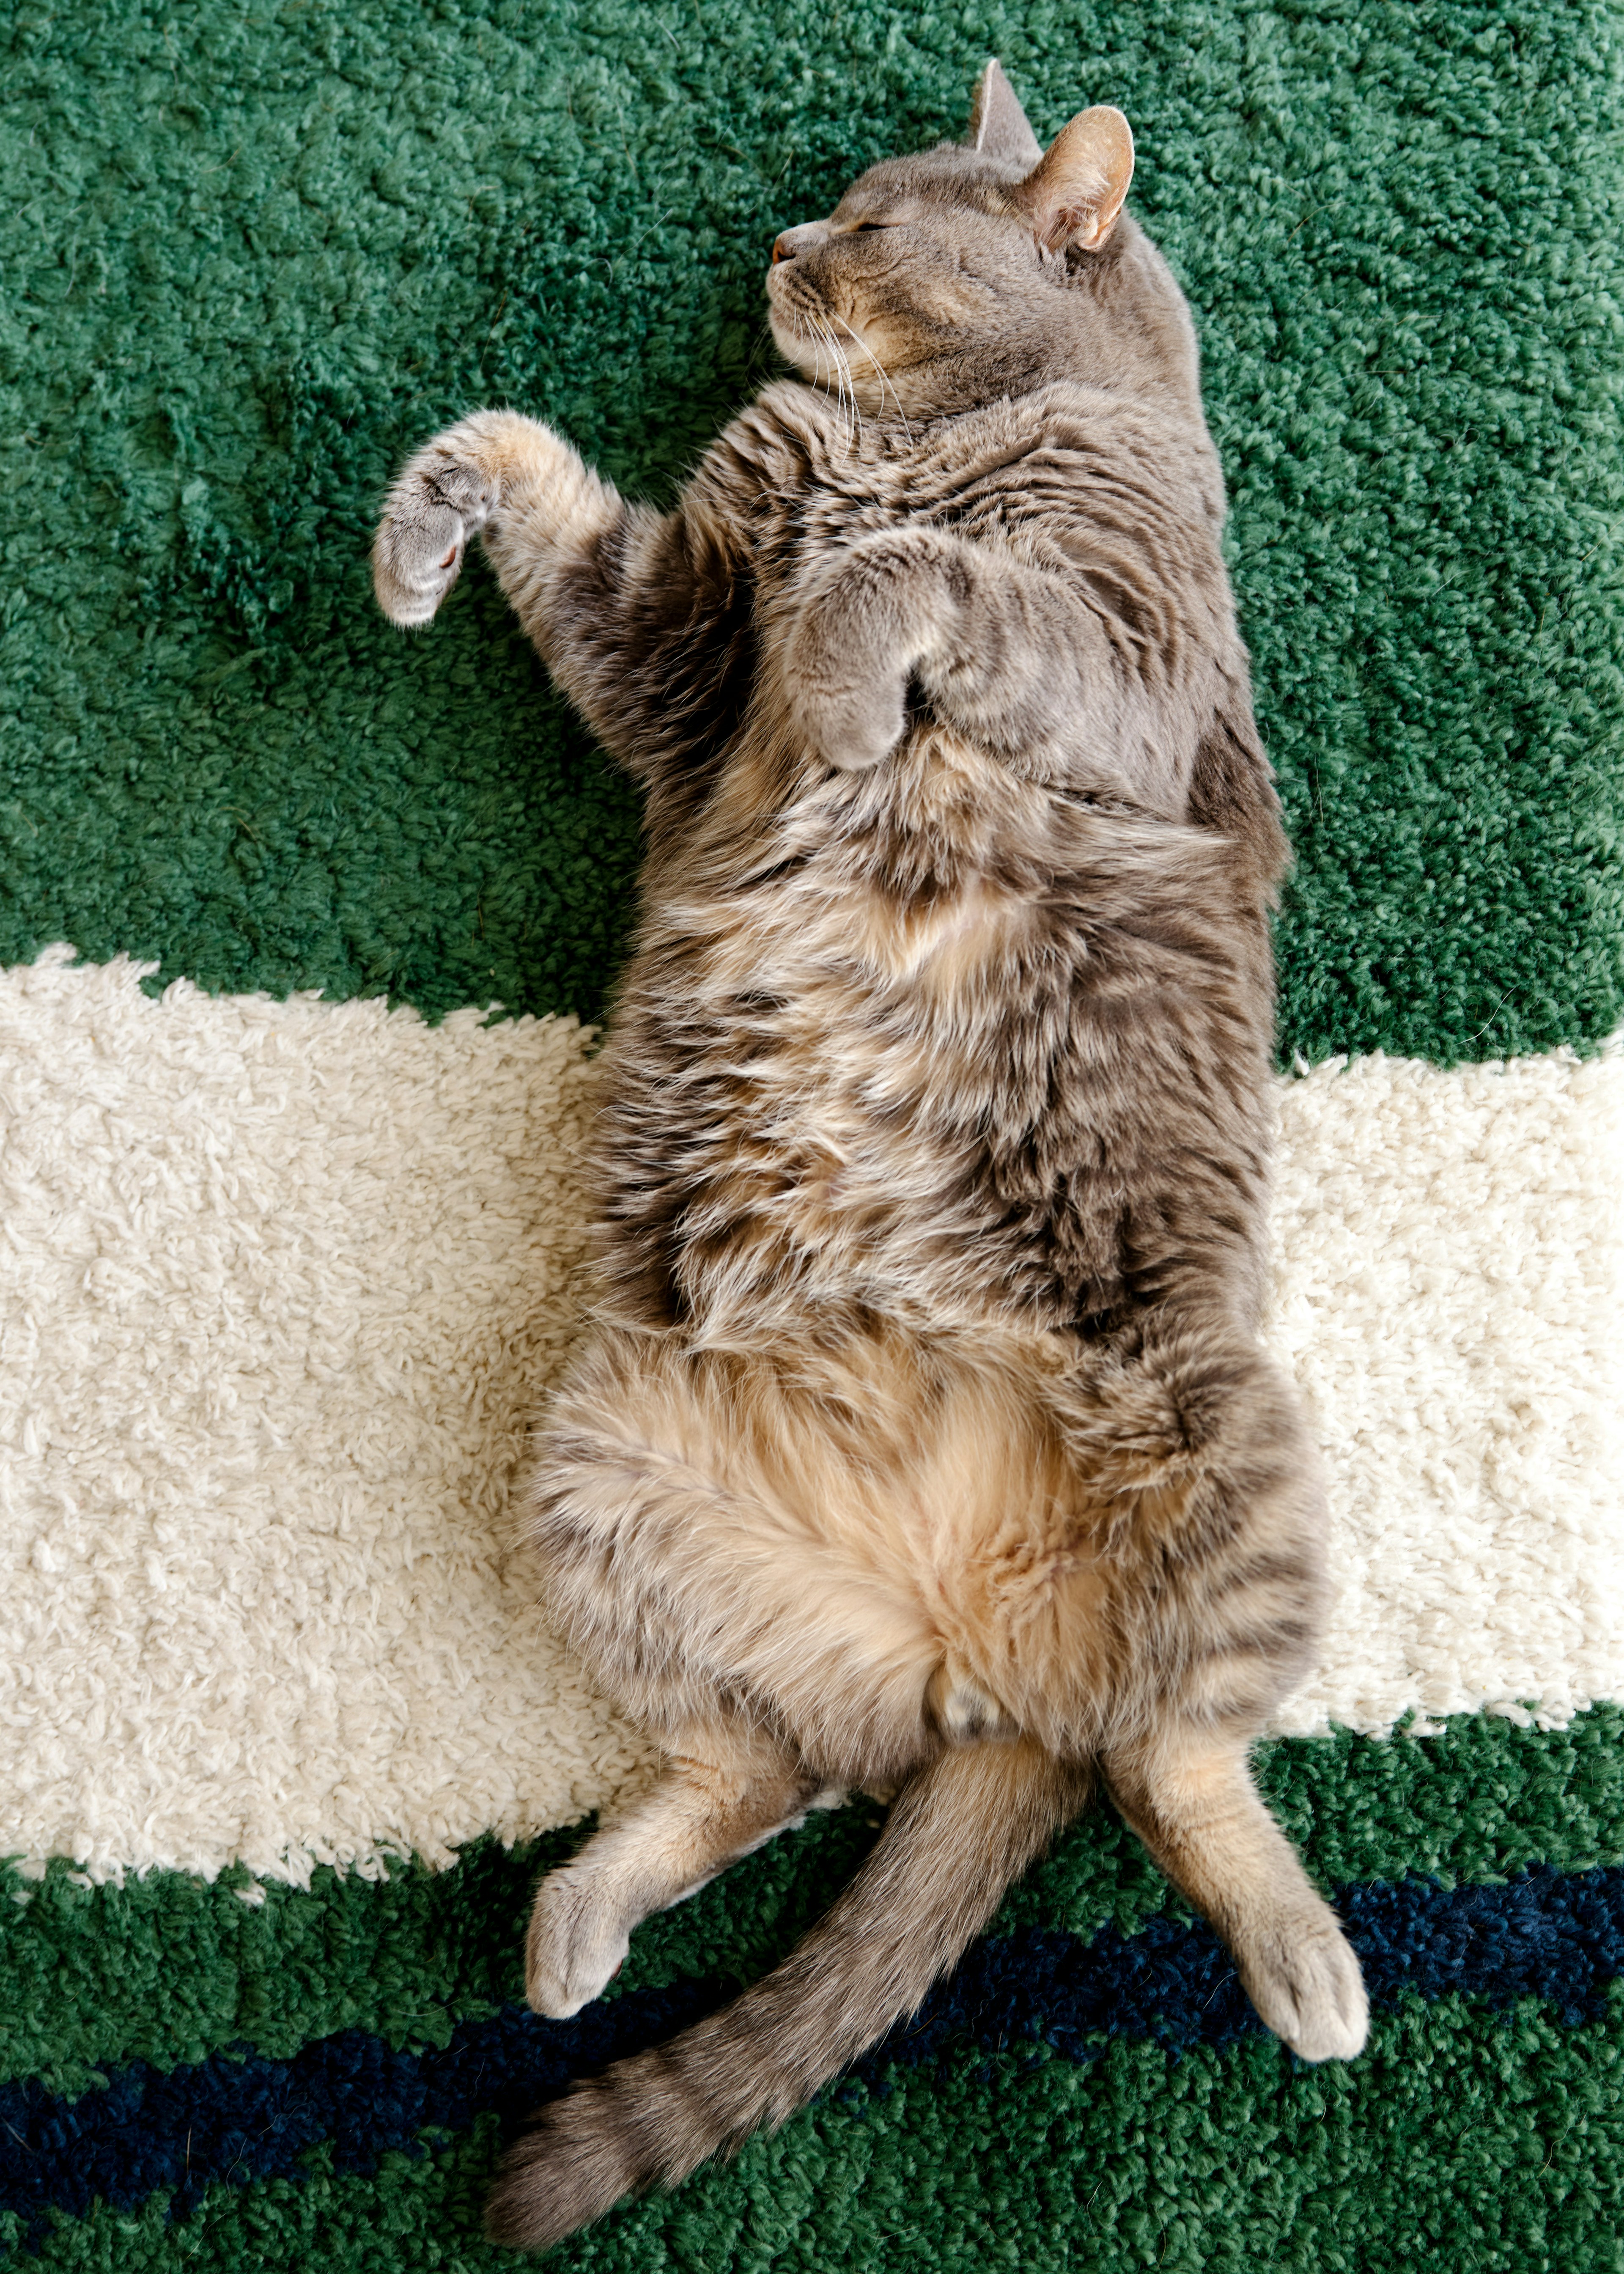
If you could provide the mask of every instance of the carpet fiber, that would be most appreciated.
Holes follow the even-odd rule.
[[[661,2037],[773,1962],[849,1875],[876,1829],[865,1804],[809,1822],[639,1933],[621,1979],[573,2024],[541,2024],[516,2003],[528,1890],[650,1760],[550,1640],[505,1525],[514,1456],[574,1331],[590,1034],[613,982],[637,860],[637,805],[548,686],[477,563],[428,636],[402,641],[372,611],[364,560],[380,489],[408,446],[486,400],[546,414],[621,483],[659,498],[771,366],[759,293],[766,246],[874,157],[962,131],[974,72],[998,52],[1043,133],[1090,100],[1121,103],[1139,142],[1134,200],[1189,290],[1233,505],[1230,562],[1298,861],[1281,920],[1282,1149],[1270,1337],[1307,1393],[1329,1466],[1339,1599],[1323,1665],[1260,1751],[1261,1779],[1358,1945],[1373,1992],[1372,2047],[1357,2064],[1306,2070],[1255,2027],[1222,1952],[1106,1811],[1077,1826],[915,2022],[773,2138],[563,2248],[554,2263],[607,2274],[1109,2270],[1624,2270],[1624,0],[1298,0],[897,10],[871,0],[375,0],[112,5],[9,11],[3,56],[0,366],[9,499],[0,603],[0,2255],[54,2270],[492,2270],[478,2202],[504,2128],[580,2065]]]

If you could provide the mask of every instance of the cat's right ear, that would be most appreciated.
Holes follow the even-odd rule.
[[[1000,64],[995,57],[988,61],[975,87],[967,139],[970,147],[981,154],[1031,167],[1042,159],[1042,149]]]
[[[1070,244],[1089,251],[1103,245],[1117,218],[1133,174],[1133,138],[1125,115],[1110,105],[1091,107],[1068,122],[1016,193],[1030,215],[1036,239],[1050,252]]]

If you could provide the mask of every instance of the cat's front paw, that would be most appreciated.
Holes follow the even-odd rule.
[[[898,744],[908,725],[904,687],[871,683],[845,686],[825,684],[804,689],[797,704],[797,721],[815,751],[828,764],[842,770],[866,771],[882,763]]]
[[[373,545],[372,556],[374,592],[386,616],[405,629],[429,623],[458,577],[470,537],[486,525],[497,506],[496,481],[472,454],[462,430],[454,428],[430,443],[410,461],[389,493]]]
[[[808,593],[790,630],[784,654],[784,692],[793,720],[821,758],[838,769],[863,770],[877,765],[895,749],[909,728],[908,690],[915,668],[938,645],[946,604],[936,539],[903,531],[865,539],[841,556]]]

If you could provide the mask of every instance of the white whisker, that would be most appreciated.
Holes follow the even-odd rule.
[[[807,341],[815,350],[815,377],[825,388],[832,381],[848,449],[861,442],[862,422],[853,373],[849,358],[827,320],[810,311],[793,309],[786,312],[795,339]],[[889,383],[882,368],[860,338],[859,343],[880,369],[883,382]]]
[[[889,389],[910,448],[914,438],[897,388],[877,357],[861,335],[836,315],[834,320],[841,324],[861,348],[878,374],[882,384],[882,406],[884,399],[884,390]]]
[[[847,359],[832,331],[822,318],[810,319],[816,326],[819,337],[834,366],[839,406],[846,422],[847,448],[853,448],[861,438],[861,426],[853,377]]]

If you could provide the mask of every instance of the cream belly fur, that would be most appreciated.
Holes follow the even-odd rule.
[[[1080,1510],[1054,1421],[1031,1397],[1034,1353],[951,1339],[927,1343],[894,1327],[861,1344],[722,1353],[605,1337],[576,1368],[554,1408],[537,1496],[568,1492],[574,1521],[590,1527],[590,1553],[554,1551],[550,1526],[540,1531],[558,1604],[574,1640],[628,1711],[682,1745],[723,1698],[778,1728],[825,1782],[887,1787],[948,1738],[1029,1728],[1047,1738],[1080,1719],[1108,1678],[1096,1520]],[[610,1563],[637,1600],[605,1624],[602,1570]],[[1074,1668],[1075,1698],[1056,1702],[1051,1668],[1063,1645]],[[651,1679],[639,1678],[650,1638],[670,1630],[672,1650],[653,1654]],[[637,1627],[636,1655],[621,1646],[628,1621]],[[674,1590],[669,1560],[680,1549],[682,1570]]]
[[[921,817],[949,808],[975,812],[986,863],[927,903],[898,902],[838,860],[807,854],[805,867],[771,896],[722,894],[657,909],[643,953],[681,955],[695,1011],[722,1026],[743,993],[784,1007],[733,1075],[734,1118],[702,1203],[726,1217],[730,1249],[713,1261],[703,1316],[671,1333],[609,1335],[574,1370],[552,1412],[533,1498],[565,1497],[590,1527],[591,1554],[560,1538],[545,1515],[537,1533],[571,1639],[625,1711],[682,1751],[730,1694],[746,1713],[766,1718],[826,1782],[891,1788],[944,1739],[1011,1735],[1023,1728],[1050,1745],[1098,1743],[1112,1685],[1121,1686],[1123,1619],[1114,1616],[1104,1545],[1109,1507],[1084,1490],[1041,1390],[1075,1364],[1075,1346],[1058,1334],[1016,1327],[960,1264],[951,1305],[921,1260],[939,1196],[962,1174],[966,1140],[899,1112],[973,1033],[977,1006],[1018,966],[1033,927],[1030,906],[988,873],[1002,850],[996,817],[1011,808],[1010,835],[1041,839],[1049,794],[1009,776],[959,738],[932,727],[909,740],[913,805]],[[828,842],[818,789],[756,832],[762,865],[777,867]],[[647,1585],[605,1622],[604,1572],[619,1585],[646,1562]],[[719,837],[734,830],[736,779],[718,797]],[[627,1045],[612,1039],[604,1073],[612,1089]],[[670,1638],[643,1678],[648,1635]],[[629,1617],[640,1630],[636,1653],[622,1642]]]

